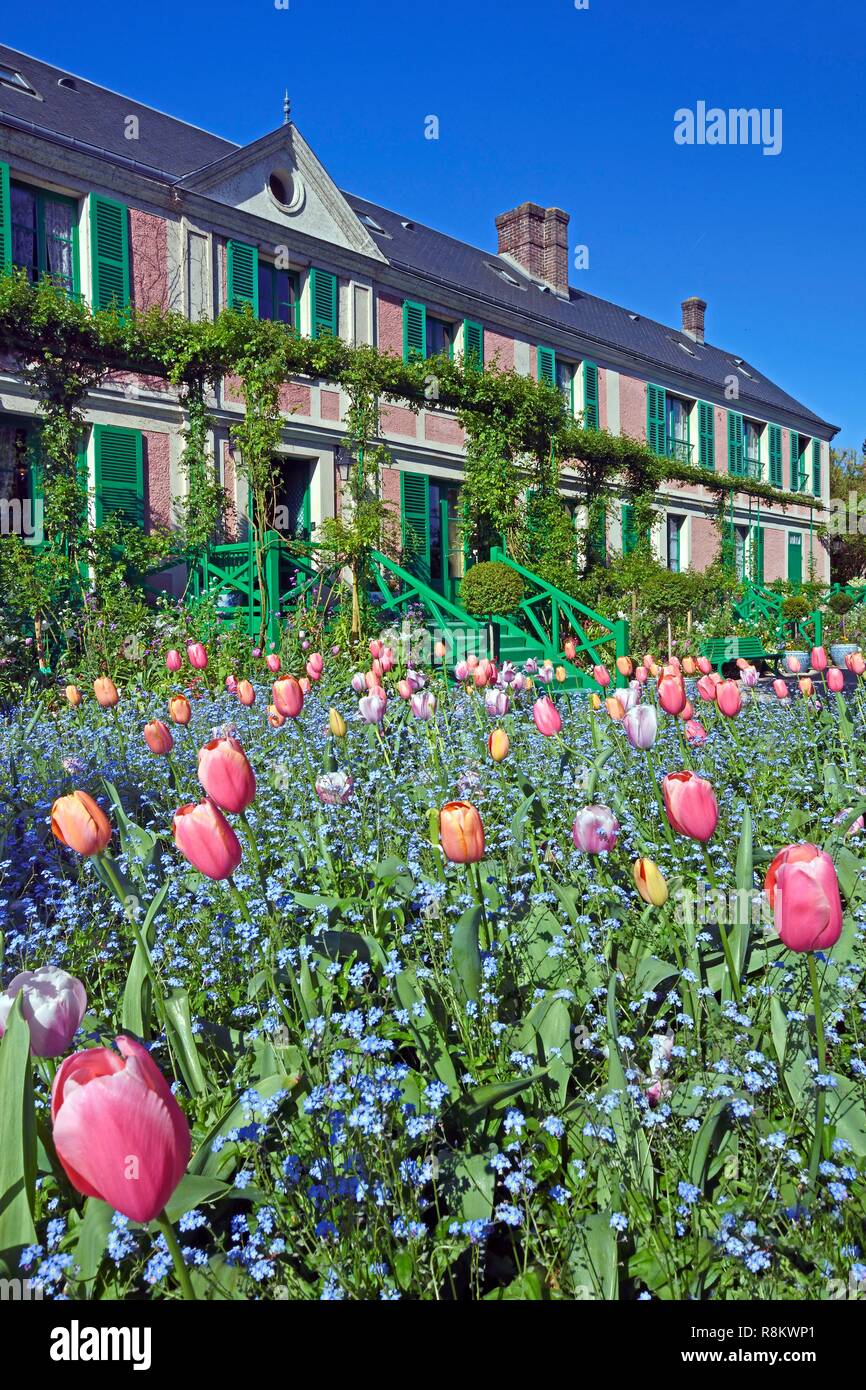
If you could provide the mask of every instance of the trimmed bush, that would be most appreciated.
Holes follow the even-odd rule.
[[[467,611],[474,616],[484,618],[509,616],[517,610],[524,595],[524,582],[520,574],[505,563],[497,561],[485,561],[472,566],[466,573],[461,584],[460,599]]]

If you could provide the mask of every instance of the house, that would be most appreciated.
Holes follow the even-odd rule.
[[[666,457],[822,498],[822,508],[792,505],[786,510],[738,491],[727,513],[741,573],[763,580],[829,578],[829,556],[815,529],[829,507],[829,448],[836,430],[738,355],[706,341],[704,300],[686,298],[679,327],[667,326],[569,286],[569,216],[528,201],[496,217],[497,250],[476,248],[337,187],[289,116],[271,133],[243,147],[10,48],[0,47],[0,264],[25,267],[32,279],[47,271],[93,304],[158,305],[200,319],[249,303],[258,316],[283,320],[309,336],[332,332],[407,358],[450,350],[559,384],[574,415],[587,425],[632,436]],[[165,380],[117,375],[90,395],[85,459],[94,522],[117,506],[142,524],[169,523],[185,482],[178,468],[183,420],[176,392]],[[421,542],[419,563],[433,586],[450,593],[464,563],[458,523],[464,440],[456,417],[435,406],[418,412],[391,405],[381,420],[394,465],[383,470],[382,490]],[[289,530],[307,536],[339,506],[345,402],[334,383],[300,380],[285,384],[279,499]],[[652,546],[661,561],[675,570],[706,567],[718,553],[715,495],[698,482],[664,484]],[[0,496],[23,498],[31,484],[26,462],[35,406],[0,345]],[[235,466],[229,431],[242,409],[237,382],[227,380],[213,403],[215,463],[239,527],[248,511],[245,485]],[[611,508],[604,540],[608,553],[635,544],[634,524],[627,504]],[[577,478],[565,470],[561,484],[579,523],[583,514]]]

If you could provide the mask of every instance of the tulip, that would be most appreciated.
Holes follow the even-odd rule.
[[[246,679],[242,679],[238,684],[236,693],[241,704],[246,707],[250,707],[254,704],[256,697],[255,690],[250,681]]]
[[[814,686],[810,677],[800,677],[798,681],[798,685],[802,695],[806,698],[811,698],[814,692]]]
[[[244,812],[254,799],[256,792],[256,781],[254,772],[240,743],[235,738],[222,738],[209,741],[200,750],[198,756],[198,778],[208,796],[224,811],[236,814]]]
[[[408,700],[414,692],[414,687],[412,682],[405,678],[401,678],[397,683],[397,689],[398,693],[404,700]]]
[[[801,663],[798,657],[791,654],[786,655],[786,665],[791,673],[796,674],[800,672],[801,668]]]
[[[656,739],[658,724],[656,711],[653,706],[639,704],[626,712],[622,721],[622,726],[629,743],[633,748],[644,750],[651,748]]]
[[[174,743],[173,737],[167,726],[161,720],[153,719],[146,724],[143,731],[143,736],[148,746],[153,753],[159,755],[167,755],[173,747]]]
[[[826,650],[823,646],[817,646],[812,649],[811,656],[811,665],[813,669],[819,672],[825,671],[829,664],[828,658]]]
[[[705,728],[700,721],[692,718],[688,720],[685,726],[685,734],[687,741],[691,744],[700,744],[706,741],[707,735]]]
[[[473,681],[476,689],[484,689],[490,682],[490,675],[486,661],[485,663],[480,663],[474,668],[473,675]]]
[[[237,693],[238,683],[236,676],[231,674],[225,678],[225,686],[227,693],[234,695]]]
[[[434,717],[436,709],[436,698],[430,691],[421,691],[413,694],[410,700],[410,707],[413,715],[417,720],[428,721]]]
[[[631,677],[633,670],[633,663],[630,657],[626,656],[619,656],[616,660],[616,665],[618,673],[625,677]]]
[[[116,687],[112,679],[106,676],[96,678],[93,684],[94,694],[99,705],[103,708],[115,707],[119,701],[119,695]]]
[[[672,828],[677,832],[704,843],[710,839],[716,828],[718,820],[718,806],[714,790],[710,782],[689,771],[679,771],[663,777],[662,787],[665,809]]]
[[[290,718],[297,718],[303,709],[304,701],[304,692],[299,682],[294,676],[289,675],[274,682],[272,686],[273,701],[280,713],[284,716]]]
[[[590,704],[592,709],[596,711],[600,709],[602,704],[601,697],[595,692],[590,693]]]
[[[374,661],[370,670],[364,674],[365,689],[368,691],[372,689],[381,687],[381,681],[383,673],[380,661]]]
[[[195,669],[202,670],[206,668],[208,663],[208,659],[206,649],[202,643],[196,642],[187,645],[187,656],[191,666]]]
[[[772,684],[774,692],[779,700],[784,700],[789,698],[789,692],[787,684],[785,680],[781,678],[776,678]]]
[[[679,715],[679,718],[685,723],[687,723],[693,719],[694,713],[694,708],[691,701],[687,699],[686,703]]]
[[[688,656],[683,659],[682,668],[685,675],[689,676],[693,676],[697,668],[695,660],[690,656]]]
[[[829,949],[838,941],[842,930],[842,909],[835,866],[830,856],[812,843],[788,845],[775,856],[766,874],[764,886],[780,938],[789,949],[796,952],[808,952]]]
[[[380,725],[384,717],[386,702],[384,692],[369,693],[358,701],[359,713],[363,721],[372,725]]]
[[[862,675],[866,669],[866,659],[861,652],[847,654],[845,658],[845,663],[848,670],[858,676]]]
[[[501,762],[507,757],[510,747],[510,741],[506,732],[502,729],[495,729],[489,734],[487,742],[489,755],[494,762]]]
[[[508,713],[510,706],[510,698],[505,691],[497,689],[489,689],[485,695],[485,708],[488,715],[492,718],[499,718]]]
[[[712,664],[708,657],[701,656],[696,659],[696,665],[699,671],[704,675],[709,675],[712,671]]]
[[[577,650],[575,640],[572,638],[567,638],[563,644],[563,651],[566,657],[570,661],[575,661],[577,654]]]
[[[472,671],[479,665],[479,657],[474,653],[470,653],[466,659],[466,664],[469,670]]]
[[[439,814],[439,841],[446,858],[453,863],[469,864],[478,862],[483,858],[485,846],[483,823],[477,809],[470,803],[463,801],[454,801],[443,806]]]
[[[79,707],[82,697],[81,691],[74,685],[71,684],[66,686],[65,693],[67,700],[72,707]]]
[[[77,978],[56,966],[43,966],[33,971],[25,971],[15,975],[0,995],[0,1037],[4,1033],[14,1000],[20,992],[22,999],[22,1013],[29,1027],[31,1054],[37,1057],[48,1058],[60,1056],[67,1051],[86,1011],[87,999],[84,987]]]
[[[171,649],[166,653],[165,664],[169,672],[176,673],[181,669],[182,663],[182,658],[180,652],[176,649]]]
[[[713,702],[716,698],[717,684],[713,679],[711,675],[707,674],[701,677],[697,684],[697,690],[702,699],[708,702]]]
[[[640,684],[634,680],[629,683],[628,687],[618,689],[616,698],[620,701],[624,714],[640,702],[641,690]]]
[[[311,681],[308,676],[304,675],[298,679],[298,684],[305,698],[310,694],[312,687]]]
[[[395,659],[393,651],[391,647],[384,647],[381,657],[382,669],[385,674],[392,670],[395,663]]]
[[[160,1216],[186,1171],[191,1151],[190,1128],[162,1073],[141,1043],[122,1035],[117,1038],[119,1054],[108,1048],[93,1048],[68,1056],[60,1065],[52,1086],[51,1102],[54,1148],[72,1186],[85,1196],[98,1198],[132,1221],[146,1224]]]
[[[601,686],[603,689],[610,685],[611,681],[611,676],[607,669],[604,665],[597,665],[593,667],[593,677],[597,684]]]
[[[593,855],[609,852],[615,847],[620,833],[619,822],[611,810],[605,806],[595,804],[584,807],[578,814],[573,824],[572,833],[573,841],[577,849]]]
[[[306,669],[307,677],[310,681],[315,683],[321,678],[322,672],[322,667],[315,665],[311,657],[306,664]]]
[[[619,696],[606,696],[604,703],[609,715],[612,721],[619,722],[623,720],[626,712],[623,704]]]
[[[546,685],[551,683],[554,679],[555,673],[554,669],[551,663],[545,662],[538,672],[538,679],[541,683]]]
[[[281,668],[281,661],[280,656],[276,653],[271,653],[266,656],[265,660],[267,668],[271,673],[275,674],[279,672]]]
[[[668,898],[668,888],[666,880],[654,862],[646,858],[640,858],[633,864],[633,877],[638,892],[643,900],[647,903],[657,907],[662,907]]]
[[[369,643],[369,652],[372,659],[376,659],[380,658],[383,650],[383,644],[376,639],[372,639]]]
[[[54,801],[51,812],[51,826],[53,834],[66,846],[86,857],[101,853],[106,849],[112,834],[110,823],[104,812],[90,795],[79,789]]]
[[[191,716],[191,707],[189,702],[185,696],[181,695],[176,695],[169,700],[169,709],[170,715],[174,722],[185,727],[190,722]]]
[[[317,671],[319,675],[323,672],[324,660],[320,652],[313,652],[308,659],[307,666],[312,668]]]
[[[267,712],[268,723],[272,727],[277,728],[281,727],[286,721],[286,717],[279,712],[274,704],[269,704]]]
[[[664,711],[673,716],[678,715],[684,707],[687,697],[684,682],[681,675],[667,667],[658,684],[658,699]]]
[[[729,718],[735,718],[742,708],[742,700],[740,690],[736,682],[731,679],[720,682],[716,689],[716,695],[718,707],[721,713]]]
[[[459,683],[463,683],[467,681],[469,677],[469,667],[467,661],[459,661],[454,668],[454,678]]]
[[[839,668],[831,667],[826,674],[827,685],[829,690],[837,693],[842,691],[844,687],[844,674]]]
[[[741,681],[743,686],[750,689],[757,686],[759,677],[757,669],[753,666],[748,664],[743,667]]]
[[[562,727],[562,722],[560,714],[552,700],[545,696],[536,701],[533,706],[533,718],[539,732],[546,737],[558,735]]]
[[[356,672],[351,679],[351,686],[354,692],[359,695],[363,694],[367,687],[364,673],[360,672]]]
[[[242,853],[240,841],[220,809],[209,798],[198,804],[188,804],[178,809],[174,816],[173,827],[175,843],[178,849],[193,866],[209,878],[216,880],[229,878],[241,863]]]
[[[315,780],[315,789],[320,801],[328,805],[343,805],[348,801],[352,793],[353,785],[353,778],[345,771],[341,769],[320,774]]]
[[[332,706],[329,712],[329,730],[332,736],[338,739],[345,738],[347,731],[347,726],[345,721],[338,711]]]
[[[648,669],[643,665],[636,667],[635,678],[641,686],[647,682],[649,674]]]

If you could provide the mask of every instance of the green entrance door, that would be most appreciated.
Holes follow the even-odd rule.
[[[425,474],[417,474],[404,471],[401,475],[402,566],[446,598],[454,599],[465,568],[465,558],[460,523],[458,487]]]
[[[800,586],[802,582],[802,537],[799,533],[789,532],[787,550],[787,576],[790,583],[796,586]]]

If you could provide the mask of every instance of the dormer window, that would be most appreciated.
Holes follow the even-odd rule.
[[[4,64],[0,64],[0,84],[9,88],[38,98],[38,94],[21,72]]]

